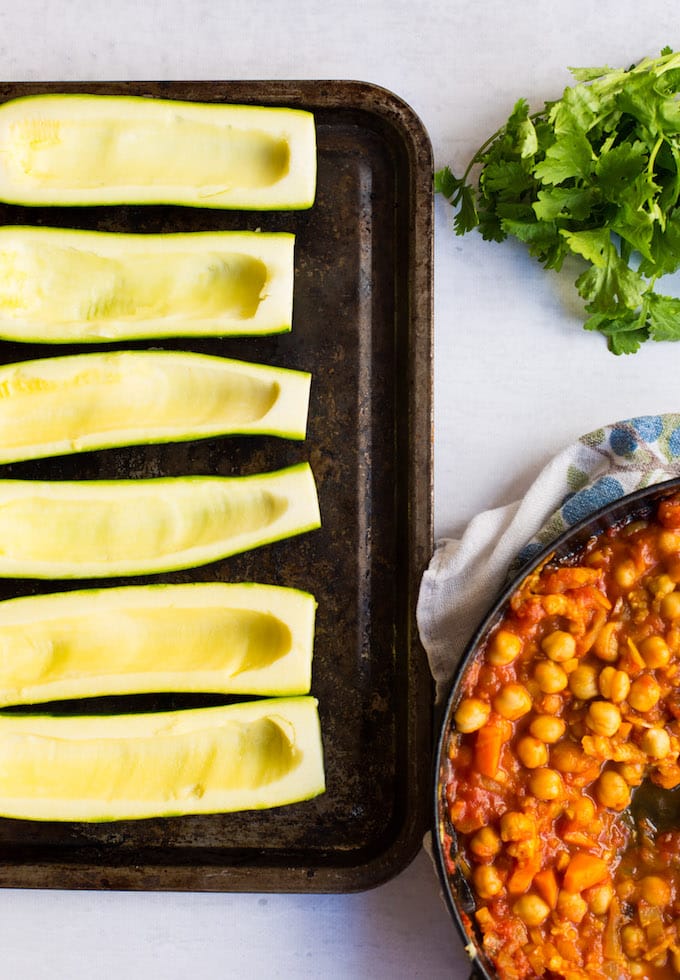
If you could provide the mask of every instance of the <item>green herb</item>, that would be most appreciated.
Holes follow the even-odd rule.
[[[575,284],[588,312],[584,329],[602,332],[614,354],[634,353],[645,340],[680,340],[680,299],[656,292],[657,279],[680,268],[680,56],[666,47],[658,58],[645,59],[629,69],[571,69],[576,84],[566,88],[561,98],[532,115],[524,98],[518,101],[504,126],[490,137],[476,153],[462,177],[456,177],[447,166],[435,174],[435,187],[457,210],[453,227],[459,236],[477,228],[486,240],[502,241],[511,235],[525,243],[530,253],[547,268],[559,270],[566,256],[575,253],[586,265]]]

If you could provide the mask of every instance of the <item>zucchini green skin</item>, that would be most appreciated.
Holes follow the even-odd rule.
[[[270,435],[297,440],[305,439],[311,378],[310,373],[190,352],[166,351],[110,351],[16,362],[0,368],[0,464],[121,446],[187,441],[230,435]]]
[[[127,204],[163,204],[212,209],[280,210],[307,209],[314,203],[317,170],[315,125],[312,113],[302,109],[195,102],[144,97],[54,93],[16,98],[0,105],[0,144],[8,150],[0,161],[0,200],[28,206],[81,206]]]
[[[11,599],[0,602],[0,707],[108,695],[177,692],[265,695],[303,695],[310,691],[316,603],[313,595],[297,589],[256,583],[209,582],[172,585],[148,585],[79,590]]]
[[[70,481],[0,480],[0,577],[50,579],[106,578],[127,575],[144,575],[195,567],[318,528],[321,524],[315,480],[308,462],[276,471],[242,477],[167,477],[133,480]]]
[[[309,799],[325,791],[323,749],[316,698],[307,697],[264,699],[225,706],[167,712],[104,716],[0,715],[0,815],[19,820],[99,822],[271,808]]]
[[[242,232],[232,231],[155,234],[118,233],[18,225],[0,227],[0,337],[20,342],[61,343],[98,343],[167,337],[206,337],[262,335],[289,332],[292,325],[295,235],[285,232]]]

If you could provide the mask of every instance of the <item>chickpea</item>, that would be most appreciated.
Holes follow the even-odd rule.
[[[651,579],[647,582],[647,587],[651,594],[656,598],[661,598],[668,594],[673,592],[675,588],[675,583],[669,575],[665,574],[661,574]]]
[[[563,736],[566,729],[566,724],[563,719],[547,714],[539,714],[531,722],[529,726],[530,733],[535,737],[548,744],[552,744],[558,741]]]
[[[536,832],[536,827],[534,819],[529,815],[515,811],[509,811],[502,816],[500,825],[501,839],[506,842],[511,841],[521,841],[528,840],[535,836]]]
[[[554,593],[543,596],[543,607],[547,616],[559,616],[566,615],[569,610],[569,605],[566,595]]]
[[[489,704],[477,698],[470,697],[462,699],[454,714],[454,718],[458,731],[465,733],[469,733],[477,731],[485,725],[489,719],[491,709]]]
[[[658,702],[661,694],[660,687],[653,677],[643,674],[632,683],[628,697],[629,704],[637,711],[642,712],[646,712],[652,709]]]
[[[641,763],[628,762],[618,764],[617,770],[628,785],[632,787],[639,786],[643,781],[645,773],[645,766]]]
[[[521,738],[517,744],[517,754],[523,765],[527,768],[533,769],[546,764],[548,760],[548,751],[545,743],[532,735],[528,735]]]
[[[534,705],[536,701],[542,697],[542,692],[533,678],[526,678],[523,683],[532,700],[532,705]]]
[[[680,651],[680,629],[677,621],[667,630],[666,639],[671,655],[677,655]]]
[[[589,700],[597,696],[599,692],[598,683],[598,672],[597,668],[589,664],[580,664],[576,668],[569,676],[568,685],[571,692],[577,698],[584,701]]]
[[[534,678],[538,684],[541,691],[548,694],[554,694],[564,690],[567,686],[568,680],[567,674],[560,665],[551,661],[542,661],[537,664],[534,673]]]
[[[615,703],[621,703],[627,699],[630,690],[631,684],[629,675],[624,670],[617,670],[611,681],[609,700]]]
[[[591,887],[584,894],[591,912],[596,915],[606,915],[613,898],[613,890],[611,884],[602,884]]]
[[[539,846],[538,838],[535,836],[530,839],[516,842],[511,842],[506,845],[507,854],[515,858],[520,862],[525,863],[533,860],[538,852]]]
[[[628,559],[621,562],[614,568],[614,580],[621,589],[628,590],[634,586],[638,578],[638,573],[635,564],[632,560]]]
[[[670,886],[664,878],[656,875],[648,875],[639,882],[639,889],[641,897],[648,903],[661,908],[670,904],[672,896]]]
[[[477,831],[471,839],[469,845],[470,849],[474,856],[480,860],[490,860],[498,854],[502,846],[500,837],[492,827],[486,826]]]
[[[613,769],[603,770],[595,785],[594,790],[599,804],[619,812],[625,809],[630,803],[631,796],[629,786],[621,775]]]
[[[572,820],[583,826],[587,826],[593,822],[596,818],[596,810],[594,802],[587,796],[581,796],[575,798],[571,803],[568,812]]]
[[[631,878],[627,878],[617,884],[616,889],[616,894],[621,901],[628,902],[632,901],[636,888],[635,883]]]
[[[664,596],[660,605],[660,610],[662,617],[666,620],[673,621],[680,618],[680,592],[674,591]]]
[[[516,683],[511,683],[504,686],[494,698],[493,705],[498,714],[508,720],[513,721],[518,719],[531,710],[532,704],[531,696],[525,687]]]
[[[536,699],[536,708],[537,712],[548,715],[555,715],[559,714],[563,706],[563,700],[559,693],[549,694],[543,692],[541,697]]]
[[[618,658],[619,651],[618,636],[622,624],[619,622],[611,621],[604,624],[604,625],[595,638],[593,645],[593,651],[599,659],[609,663],[615,662]]]
[[[541,648],[546,655],[551,661],[562,662],[572,659],[575,655],[576,649],[576,643],[575,638],[571,634],[561,630],[557,630],[544,637],[541,643]]]
[[[652,668],[656,668],[666,666],[670,659],[670,650],[664,638],[658,635],[652,635],[641,642],[639,646],[639,650],[647,667]]]
[[[546,801],[557,799],[564,795],[564,785],[560,773],[553,769],[549,768],[538,768],[532,774],[530,778],[529,785],[530,791],[536,798]]]
[[[537,895],[533,893],[528,893],[520,898],[515,904],[513,908],[514,913],[529,927],[535,927],[540,925],[547,918],[550,913],[550,909],[546,902]]]
[[[558,896],[557,905],[557,910],[561,917],[576,924],[580,923],[588,910],[587,904],[584,898],[578,893],[572,893],[561,890]]]
[[[664,728],[651,728],[644,731],[640,742],[640,746],[647,755],[654,759],[660,760],[665,758],[671,753],[671,744],[669,735]]]
[[[474,886],[480,898],[484,899],[488,899],[493,897],[499,893],[503,887],[503,881],[497,869],[492,865],[480,865],[474,869],[472,877]]]
[[[522,640],[518,635],[508,630],[500,629],[496,633],[492,639],[488,648],[486,656],[488,661],[495,666],[505,666],[513,662],[522,650]]]
[[[611,666],[606,666],[601,672],[598,679],[599,690],[603,697],[617,704],[623,702],[627,697],[629,693],[631,684],[629,675],[625,671],[617,669]]]
[[[630,958],[638,958],[645,950],[646,941],[644,931],[639,927],[632,924],[626,924],[621,930],[621,940],[624,952]]]
[[[677,554],[680,550],[680,534],[669,530],[663,530],[658,537],[658,543],[661,554],[669,557]]]
[[[588,709],[586,720],[587,727],[597,734],[609,737],[613,736],[618,730],[621,724],[621,713],[617,706],[608,701],[596,701],[591,703]]]
[[[572,774],[580,772],[589,761],[577,743],[567,739],[558,743],[552,747],[550,755],[551,766],[555,769],[562,773],[568,773]]]

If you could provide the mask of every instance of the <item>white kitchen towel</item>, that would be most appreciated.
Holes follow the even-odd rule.
[[[421,582],[417,608],[417,619],[420,636],[428,657],[439,700],[446,694],[455,668],[470,637],[510,575],[516,574],[527,561],[560,533],[601,506],[635,490],[680,475],[680,413],[639,417],[617,422],[584,435],[552,459],[540,473],[522,500],[476,515],[459,539],[442,539],[436,543],[434,554]]]

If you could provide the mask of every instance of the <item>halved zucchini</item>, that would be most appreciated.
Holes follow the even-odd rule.
[[[7,817],[59,821],[104,821],[268,808],[308,799],[325,791],[322,744],[316,699],[310,697],[284,699],[265,699],[229,706],[143,714],[68,717],[20,715],[0,715],[0,814]]]
[[[290,331],[292,321],[294,265],[294,235],[281,232],[203,232],[160,234],[131,234],[23,226],[0,227],[0,336],[17,341],[59,342],[101,342],[174,336],[256,335]]]
[[[73,481],[0,480],[0,576],[26,578],[93,578],[155,573],[197,566],[319,527],[320,517],[314,477],[307,462],[280,470],[246,477],[186,476],[131,480]]]
[[[309,373],[188,352],[162,351],[112,351],[18,362],[0,368],[0,463],[117,446],[190,440],[230,434],[268,434],[297,439],[305,438],[311,377]]]
[[[167,691],[265,695],[308,694],[310,687],[316,601],[311,594],[296,589],[253,583],[194,583],[177,585],[154,585],[85,590],[25,597],[0,601],[0,706],[87,697]]]
[[[271,209],[309,208],[314,201],[316,179],[316,141],[313,114],[303,110],[128,97],[75,94],[54,94],[17,98],[0,106],[0,200],[26,205],[172,204],[214,208]]]

